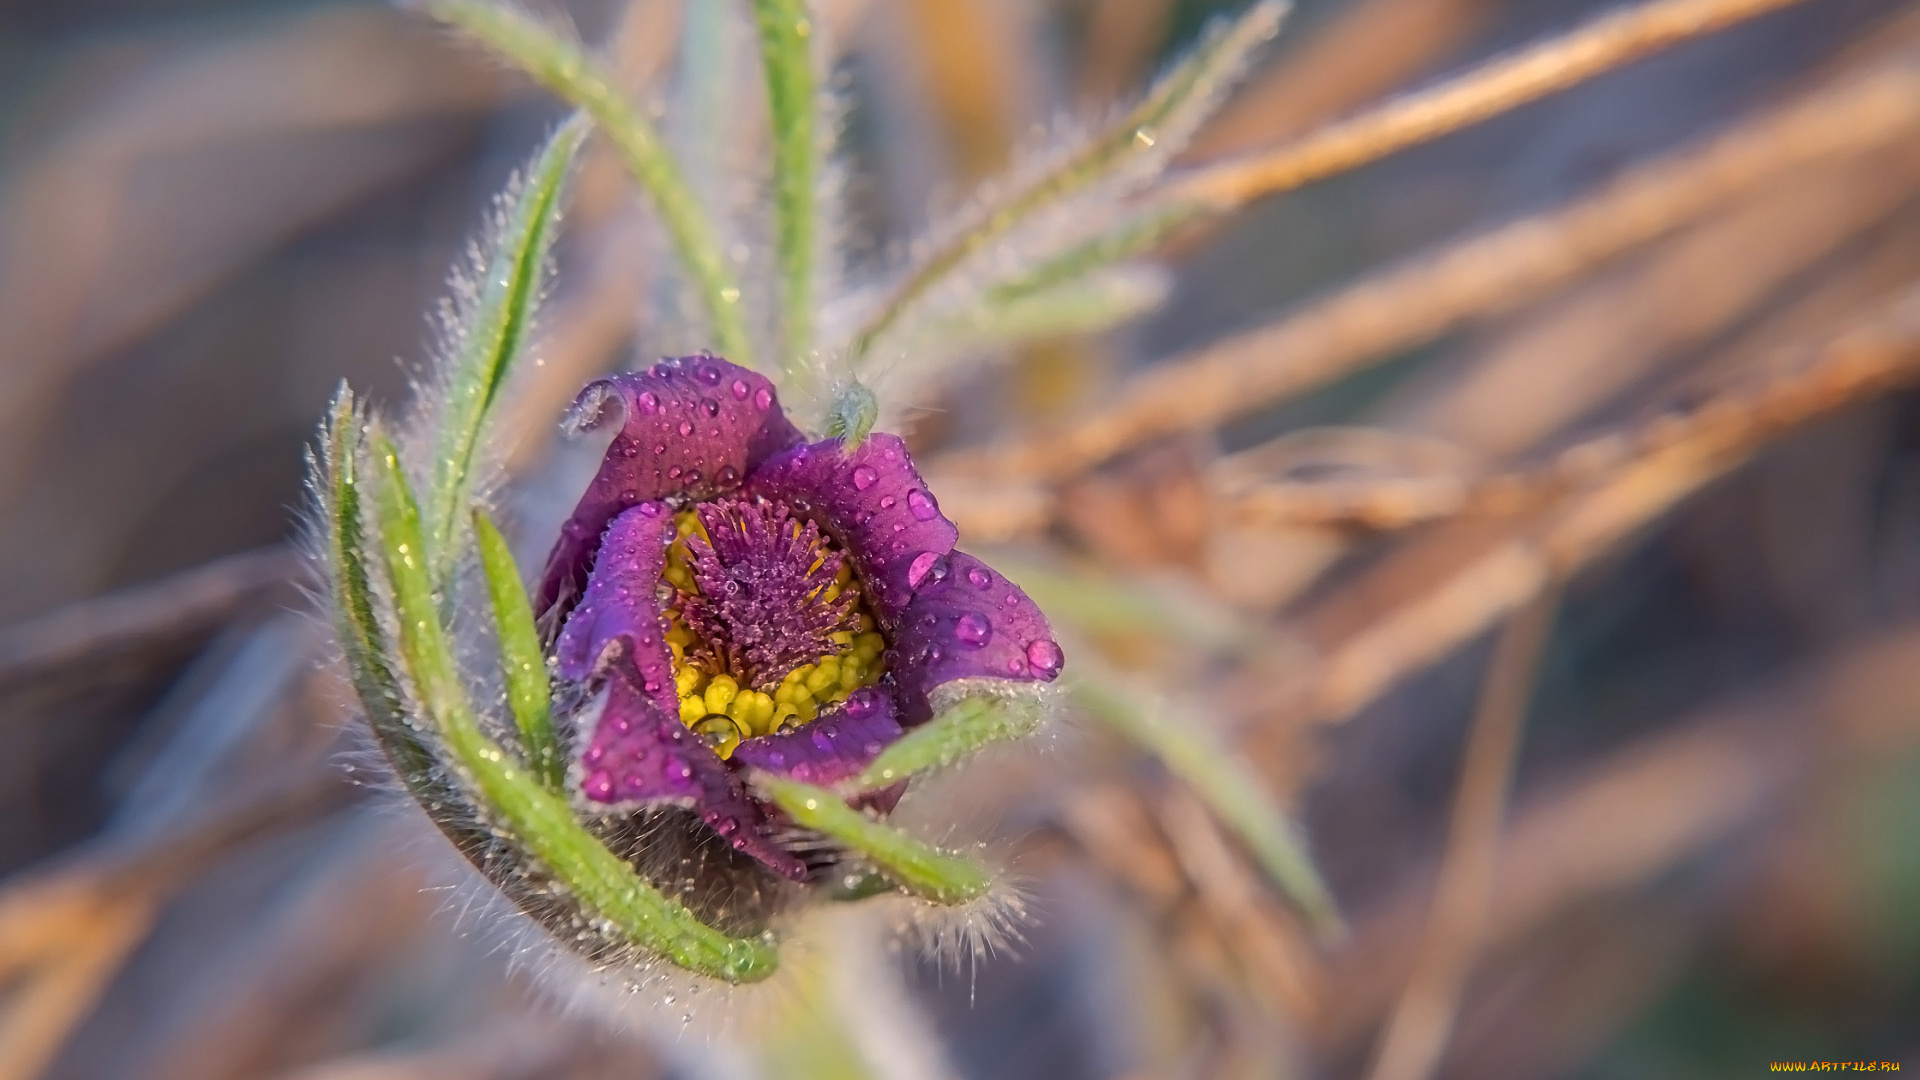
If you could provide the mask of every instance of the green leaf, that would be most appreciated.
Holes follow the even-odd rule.
[[[1109,676],[1088,676],[1081,661],[1082,675],[1072,683],[1072,696],[1090,714],[1155,755],[1173,775],[1185,783],[1254,855],[1273,882],[1292,900],[1318,936],[1325,940],[1338,939],[1345,931],[1336,904],[1296,831],[1241,760],[1195,723],[1174,723],[1165,718],[1151,695]]]
[[[1168,289],[1166,274],[1155,267],[1128,265],[1106,269],[1030,291],[1006,294],[990,293],[974,307],[931,320],[913,332],[914,340],[925,340],[945,348],[978,348],[1003,347],[1038,339],[1095,333],[1116,326],[1153,310],[1164,300]]]
[[[992,882],[985,869],[967,859],[938,850],[847,805],[840,796],[824,788],[764,773],[754,776],[753,784],[801,827],[811,829],[868,858],[890,881],[916,895],[940,904],[961,904],[986,895]]]
[[[1220,34],[1213,35],[1157,84],[1142,101],[1116,123],[1039,176],[1014,190],[1007,198],[983,206],[968,224],[917,264],[854,335],[849,353],[856,362],[870,353],[875,342],[973,256],[1031,219],[1034,215],[1092,187],[1123,175],[1138,164],[1163,162],[1172,148],[1183,143],[1212,107],[1220,92],[1236,77],[1253,50],[1273,36],[1287,7],[1281,2],[1261,0]]]
[[[478,552],[490,592],[507,684],[508,699],[529,765],[550,791],[560,791],[564,780],[564,765],[552,725],[549,679],[530,602],[505,538],[483,512],[475,509],[473,516]]]
[[[584,117],[577,116],[558,129],[516,184],[482,268],[479,294],[467,316],[471,322],[459,328],[461,352],[446,377],[446,397],[440,417],[429,503],[435,582],[445,585],[459,553],[458,533],[470,495],[474,462],[482,430],[500,389],[526,341],[540,293],[550,248],[556,233],[564,179],[588,128]]]
[[[320,495],[332,609],[349,674],[368,716],[369,725],[384,755],[408,789],[420,795],[434,785],[432,759],[410,722],[387,655],[385,637],[376,617],[365,556],[364,511],[361,495],[365,487],[360,471],[361,421],[351,390],[343,383],[333,400],[322,436],[317,487]]]
[[[811,45],[814,26],[803,0],[753,0],[773,129],[773,188],[781,294],[782,324],[786,349],[784,363],[790,381],[805,377],[804,362],[813,344],[813,272],[815,256],[817,151],[815,70]]]
[[[1025,272],[988,289],[984,295],[990,300],[1002,302],[1051,290],[1147,252],[1176,230],[1207,215],[1212,209],[1204,203],[1188,202],[1156,205],[1124,218],[1112,227],[1097,233],[1074,245]]]
[[[943,767],[996,742],[1024,737],[1038,728],[1042,715],[1039,703],[992,696],[963,697],[942,710],[936,717],[904,734],[872,761],[854,781],[860,791],[878,790],[923,771]]]
[[[508,6],[483,0],[427,0],[425,7],[433,16],[461,28],[498,52],[563,99],[586,112],[613,143],[661,217],[679,257],[709,313],[716,342],[723,356],[744,366],[753,365],[739,287],[730,271],[716,232],[653,124],[649,122],[575,43],[526,14]]]
[[[382,547],[390,575],[402,657],[423,709],[487,818],[541,863],[585,908],[619,928],[637,945],[690,969],[733,983],[766,979],[777,967],[777,952],[765,941],[732,938],[699,921],[689,910],[641,879],[576,820],[565,798],[551,791],[482,732],[468,701],[440,619],[429,576],[419,509],[394,446],[382,437],[374,446]]]

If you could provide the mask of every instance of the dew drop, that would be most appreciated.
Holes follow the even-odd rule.
[[[1030,643],[1027,649],[1027,659],[1036,672],[1049,677],[1059,672],[1064,665],[1064,656],[1059,646],[1053,640],[1041,638]]]
[[[718,385],[722,378],[722,373],[713,364],[702,365],[696,372],[700,380],[710,385]]]
[[[916,488],[909,491],[906,497],[908,507],[910,512],[915,519],[923,521],[931,520],[938,515],[938,509],[932,498],[923,490]]]
[[[663,443],[657,443],[653,449],[653,452],[657,455],[664,454],[667,449],[666,445]]]
[[[865,491],[872,487],[878,480],[878,472],[869,466],[861,465],[853,470],[851,480],[855,489],[859,491]]]
[[[614,788],[611,774],[604,770],[596,770],[585,779],[582,790],[587,797],[600,801],[607,801],[611,799]]]
[[[717,476],[717,480],[721,483],[730,485],[736,482],[739,476],[738,472],[733,466],[729,465],[721,468]]]
[[[991,639],[993,632],[992,627],[985,617],[975,612],[969,612],[957,617],[955,634],[960,640],[974,647],[984,647]]]
[[[749,395],[749,388],[747,383],[743,380],[736,379],[731,385],[732,392],[736,399],[741,400],[745,400]]]
[[[667,470],[667,476],[671,479],[677,479],[683,474],[683,470],[680,466],[676,465],[671,467]]]
[[[717,417],[720,412],[720,404],[712,398],[706,398],[701,400],[701,407],[708,417]]]
[[[879,506],[883,509],[890,509],[898,503],[894,496],[889,495],[884,497],[879,501]]]
[[[991,574],[983,568],[976,566],[968,570],[967,577],[970,583],[976,587],[984,590],[991,586],[993,579]]]
[[[678,426],[678,431],[683,437],[692,435],[693,427],[691,423],[687,421],[682,421]]]
[[[644,412],[651,413],[658,411],[660,407],[660,402],[657,396],[651,392],[644,392],[639,396],[638,400]]]
[[[763,387],[757,391],[754,397],[754,402],[757,409],[764,411],[770,408],[772,404],[772,392],[767,388]]]

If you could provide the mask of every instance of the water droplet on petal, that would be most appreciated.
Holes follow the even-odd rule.
[[[992,627],[985,617],[975,612],[969,612],[959,616],[956,622],[956,636],[962,641],[974,647],[982,647],[990,641],[993,633]]]
[[[992,575],[982,567],[976,566],[968,570],[967,577],[970,583],[981,589],[988,589],[992,583]]]
[[[676,465],[671,467],[667,470],[667,476],[671,479],[677,479],[682,475],[683,470],[680,466]]]
[[[691,423],[687,421],[682,421],[678,426],[678,431],[683,437],[692,435],[693,427]]]
[[[754,402],[757,409],[764,411],[770,408],[772,404],[772,393],[768,388],[762,387],[754,396]]]
[[[907,578],[908,586],[917,588],[926,578],[939,558],[938,554],[934,552],[923,552],[909,565]]]
[[[718,416],[720,411],[720,406],[718,402],[710,398],[706,398],[701,400],[701,407],[708,417],[714,417]]]
[[[749,394],[749,389],[748,385],[745,381],[736,379],[731,385],[732,392],[736,399],[741,400],[745,400]]]
[[[879,506],[883,509],[890,509],[896,505],[897,501],[894,496],[888,495],[880,499]]]
[[[716,479],[723,484],[732,484],[736,482],[739,476],[738,472],[733,466],[729,465],[721,468]]]
[[[906,498],[909,511],[915,519],[923,521],[931,520],[938,515],[938,509],[932,498],[923,490],[916,488],[909,491]]]
[[[600,801],[610,801],[613,793],[614,787],[611,774],[604,770],[596,770],[587,777],[583,784],[583,792],[588,798]]]
[[[878,479],[878,472],[869,466],[862,465],[855,468],[852,473],[852,483],[856,490],[861,491],[869,490]]]
[[[718,368],[713,365],[703,365],[696,371],[700,380],[710,385],[718,385],[722,378],[722,374]]]
[[[653,449],[653,452],[657,455],[666,453],[667,448],[664,443],[657,443]]]
[[[1042,638],[1030,643],[1027,649],[1027,659],[1037,673],[1049,677],[1059,672],[1064,665],[1064,656],[1059,646],[1051,640]]]
[[[653,392],[643,392],[638,399],[643,411],[650,414],[659,410],[660,404],[658,397]]]

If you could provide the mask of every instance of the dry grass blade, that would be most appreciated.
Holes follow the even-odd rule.
[[[289,548],[277,546],[223,558],[163,580],[73,605],[0,631],[0,689],[27,682],[51,670],[135,648],[147,642],[205,630],[233,613],[235,609],[274,588],[288,586],[301,575],[301,559]]]
[[[0,1080],[34,1080],[52,1062],[75,1025],[85,1016],[130,952],[149,931],[155,914],[155,898],[142,892],[110,893],[86,881],[61,881],[51,889],[25,895],[10,893],[0,905],[0,974],[10,989],[6,1006],[0,1013]]]
[[[1594,265],[1679,228],[1732,194],[1821,159],[1863,152],[1911,132],[1920,121],[1920,67],[1902,61],[1836,84],[1706,143],[1634,170],[1596,194],[1567,207],[1498,227],[1382,272],[1306,305],[1288,317],[1155,367],[1126,383],[1108,405],[1049,434],[950,459],[949,465],[985,475],[1021,474],[1056,480],[1152,438],[1205,428],[1338,378],[1388,352],[1425,340],[1470,318],[1513,308]]]
[[[1665,48],[1786,6],[1800,0],[1661,0],[1606,16],[1558,38],[1483,65],[1449,82],[1396,100],[1272,150],[1201,169],[1171,180],[1155,197],[1203,203],[1227,209],[1340,172],[1475,123]]]
[[[1550,587],[1509,620],[1497,643],[1470,734],[1449,827],[1445,858],[1413,971],[1386,1029],[1371,1074],[1373,1080],[1422,1080],[1432,1074],[1447,1041],[1465,981],[1485,931],[1507,805],[1527,704],[1558,600]]]
[[[1314,720],[1344,719],[1410,672],[1422,668],[1536,595],[1550,581],[1572,574],[1712,480],[1746,459],[1768,436],[1920,378],[1920,287],[1902,293],[1874,315],[1816,348],[1779,354],[1774,360],[1805,374],[1753,402],[1719,404],[1691,420],[1676,420],[1672,439],[1658,439],[1661,448],[1609,474],[1604,482],[1538,519],[1533,519],[1425,585],[1424,590],[1326,649],[1313,680],[1278,692],[1304,693],[1305,699],[1289,702]]]
[[[28,1080],[41,1074],[149,930],[167,896],[236,848],[342,805],[352,790],[331,767],[307,767],[264,778],[252,793],[223,800],[191,822],[159,837],[109,835],[64,857],[58,863],[9,882],[0,893],[0,981],[14,989],[0,1013],[0,1080]]]
[[[1710,395],[1698,405],[1667,410],[1645,422],[1585,439],[1536,466],[1485,476],[1446,475],[1340,484],[1284,483],[1247,484],[1217,505],[1224,514],[1238,522],[1279,525],[1305,524],[1396,528],[1463,514],[1499,516],[1532,510],[1573,492],[1633,471],[1666,454],[1683,452],[1706,457],[1739,454],[1765,444],[1784,431],[1851,401],[1866,399],[1913,377],[1908,364],[1886,364],[1888,353],[1845,347],[1808,356],[1786,353],[1774,358],[1800,362],[1748,373],[1750,377]]]
[[[1754,818],[1783,805],[1794,788],[1832,766],[1835,735],[1847,751],[1873,753],[1911,744],[1920,735],[1911,712],[1889,704],[1912,699],[1920,664],[1920,633],[1909,624],[1845,645],[1798,670],[1682,717],[1520,804],[1507,831],[1483,946],[1488,950],[1522,939],[1595,896],[1629,890],[1710,848]],[[1313,1037],[1330,1046],[1362,1038],[1410,971],[1431,889],[1431,873],[1415,871],[1386,904],[1356,926],[1355,946],[1337,960]]]

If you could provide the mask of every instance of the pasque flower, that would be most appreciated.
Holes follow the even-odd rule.
[[[810,443],[788,420],[768,379],[721,359],[695,355],[594,382],[577,399],[569,423],[575,431],[619,425],[604,459],[553,548],[535,599],[535,611],[553,634],[557,674],[585,689],[568,783],[578,806],[608,814],[667,804],[688,807],[736,848],[787,879],[807,879],[809,862],[780,841],[793,832],[776,809],[756,799],[748,774],[759,771],[829,788],[854,776],[908,729],[926,722],[944,697],[1055,679],[1064,661],[1041,612],[1018,587],[954,545],[958,537],[897,436],[876,432],[850,448],[837,439]],[[883,812],[900,796],[899,785],[861,798]]]
[[[771,297],[757,296],[734,277],[760,212],[718,228],[647,112],[627,103],[580,45],[511,5],[484,0],[429,0],[430,12],[464,29],[578,106],[506,192],[446,311],[445,336],[408,429],[397,430],[343,387],[313,455],[314,537],[342,655],[376,743],[409,795],[479,874],[597,977],[636,990],[661,963],[731,985],[771,978],[800,900],[853,901],[891,892],[922,913],[936,949],[952,929],[963,947],[1017,916],[1017,893],[980,860],[886,820],[916,775],[1036,731],[1046,718],[1040,689],[1065,663],[1044,616],[1020,589],[967,553],[897,436],[873,431],[881,400],[924,396],[990,344],[1087,328],[1126,317],[1141,305],[1141,253],[1192,208],[1139,208],[1121,198],[1157,173],[1280,18],[1277,0],[1260,3],[1167,74],[1133,109],[957,222],[880,291],[834,295],[813,280],[840,215],[818,179],[819,37],[799,0],[754,4],[772,120]],[[534,328],[573,157],[591,130],[617,149],[663,226],[700,312],[673,336],[715,342],[730,358],[689,356],[590,383],[569,414],[574,432],[613,429],[604,461],[562,529],[530,598],[487,496],[501,478],[487,440]],[[756,354],[807,414],[824,416],[826,441],[811,441],[786,415]]]

